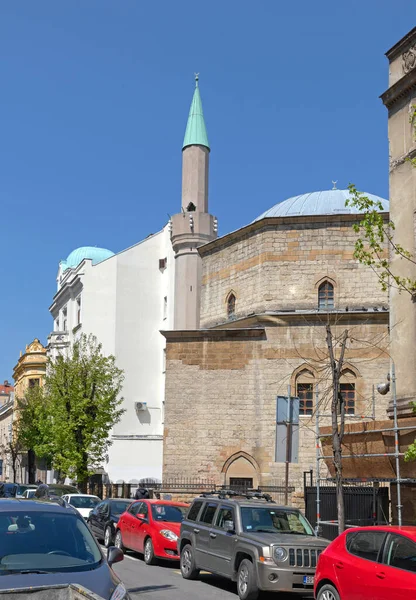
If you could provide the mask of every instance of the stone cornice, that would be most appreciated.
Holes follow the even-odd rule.
[[[398,56],[416,41],[416,26],[411,31],[404,36],[404,37],[385,53],[386,57],[388,58],[390,62]]]
[[[188,341],[193,341],[231,339],[263,338],[265,334],[265,329],[260,327],[254,328],[240,328],[236,329],[232,328],[224,329],[213,329],[183,330],[161,331],[159,332],[166,338],[167,342],[172,342],[185,340]]]
[[[216,239],[198,248],[198,253],[203,257],[211,252],[233,243],[243,237],[251,235],[262,229],[271,228],[275,228],[278,226],[290,226],[293,231],[300,226],[322,223],[323,226],[338,223],[358,222],[363,216],[362,214],[348,213],[341,213],[337,214],[304,216],[270,217],[259,220]],[[383,212],[382,214],[387,221],[389,217],[389,213]]]
[[[389,320],[389,311],[380,309],[376,311],[372,310],[364,310],[334,310],[329,313],[315,310],[308,311],[304,310],[300,311],[280,311],[254,314],[240,318],[230,322],[216,324],[206,331],[236,331],[240,328],[256,328],[268,326],[288,326],[292,323],[310,325],[326,325],[328,321],[333,325],[340,324],[374,321],[388,324]]]
[[[187,341],[199,341],[229,339],[264,339],[266,327],[290,326],[292,324],[309,326],[314,325],[326,325],[328,321],[333,325],[364,324],[370,322],[375,322],[388,325],[389,321],[389,312],[381,309],[377,311],[371,310],[331,311],[331,313],[315,311],[289,311],[270,313],[259,313],[215,325],[211,327],[197,330],[182,330],[160,331],[168,342]]]
[[[394,104],[396,102],[408,94],[412,90],[416,87],[416,68],[409,72],[400,79],[392,86],[381,95],[380,97],[386,107],[390,109]]]

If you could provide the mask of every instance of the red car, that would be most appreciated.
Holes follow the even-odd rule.
[[[351,528],[334,540],[320,555],[315,576],[315,599],[320,600],[414,600],[416,596],[416,527],[374,526],[373,527]]]
[[[187,504],[162,500],[136,500],[128,508],[120,517],[116,530],[115,545],[122,550],[131,549],[144,554],[145,563],[150,565],[155,564],[158,558],[174,560],[179,560],[177,541],[179,536],[181,523],[188,508]]]

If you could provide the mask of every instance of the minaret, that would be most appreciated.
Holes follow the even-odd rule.
[[[208,179],[210,150],[203,113],[198,81],[198,75],[195,75],[195,89],[188,118],[182,150],[182,212],[171,217],[171,240],[175,255],[175,300],[174,329],[195,329],[199,328],[202,262],[196,248],[218,237],[216,218],[208,213]]]

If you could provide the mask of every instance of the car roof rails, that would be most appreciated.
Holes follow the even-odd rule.
[[[221,489],[223,490],[215,490],[208,492],[201,493],[201,497],[207,497],[218,496],[219,499],[234,498],[245,498],[251,500],[255,499],[258,500],[265,500],[268,502],[274,502],[270,494],[264,493],[259,489],[250,489],[245,492],[240,492],[233,490]]]

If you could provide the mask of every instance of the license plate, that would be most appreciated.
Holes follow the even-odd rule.
[[[313,585],[314,583],[314,576],[304,576],[303,579],[303,584],[306,585]]]

